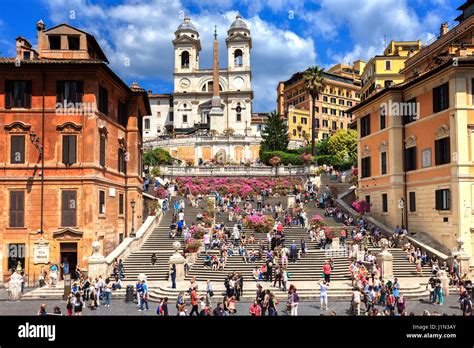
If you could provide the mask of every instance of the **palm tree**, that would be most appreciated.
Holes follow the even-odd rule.
[[[323,76],[324,68],[321,69],[317,66],[311,66],[303,73],[303,77],[305,81],[305,88],[311,97],[311,139],[312,143],[311,152],[314,157],[315,153],[315,114],[314,109],[315,101],[318,100],[320,94],[325,88],[325,81]]]

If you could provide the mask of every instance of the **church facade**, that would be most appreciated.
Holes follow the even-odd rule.
[[[250,31],[239,14],[227,30],[226,40],[228,68],[219,68],[217,32],[214,41],[213,69],[200,69],[200,59],[201,43],[199,33],[188,16],[176,29],[174,43],[174,84],[172,122],[167,123],[166,132],[170,137],[151,139],[145,143],[145,149],[158,146],[169,150],[172,156],[192,164],[215,160],[234,163],[250,162],[257,159],[260,139],[252,130],[252,106],[253,94],[251,82],[251,65],[250,54],[252,46]]]

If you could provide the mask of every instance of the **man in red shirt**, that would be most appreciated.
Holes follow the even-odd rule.
[[[251,316],[261,316],[261,308],[258,304],[257,301],[254,301],[250,308],[249,312]]]
[[[192,309],[189,315],[190,316],[192,316],[195,311],[197,317],[198,315],[199,317],[198,304],[198,299],[197,292],[195,288],[193,288],[193,289],[191,292],[191,301]]]
[[[323,266],[323,272],[325,281],[328,283],[330,282],[331,268],[331,267],[328,261],[325,261],[324,265]]]

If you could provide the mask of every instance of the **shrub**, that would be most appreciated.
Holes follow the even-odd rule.
[[[191,239],[185,244],[185,248],[184,249],[186,253],[194,253],[198,251],[201,246],[201,242],[198,240]]]

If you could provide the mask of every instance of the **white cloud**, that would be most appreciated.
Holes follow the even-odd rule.
[[[90,4],[85,0],[45,0],[45,4],[49,6],[51,17],[55,22],[51,25],[64,21],[94,34],[110,60],[113,69],[130,82],[134,79],[149,81],[155,79],[171,83],[173,78],[173,46],[174,32],[182,20],[182,15],[188,12],[185,6],[178,0],[171,1],[155,0],[150,3],[128,2],[120,5],[105,7]],[[268,111],[276,108],[276,89],[278,81],[288,79],[295,72],[315,63],[316,58],[314,42],[311,38],[303,38],[290,31],[280,29],[256,15],[249,18],[244,18],[251,31],[253,46],[251,53],[252,73],[252,84],[254,92],[254,111]],[[197,14],[189,13],[190,17],[200,34],[201,44],[201,68],[212,67],[212,44],[214,25],[218,27],[220,49],[219,54],[221,66],[227,66],[227,55],[225,41],[226,32],[236,15],[235,11],[216,11],[204,10]],[[77,8],[75,20],[67,19],[71,10]],[[164,84],[159,82],[154,86],[160,86]],[[152,87],[143,85],[147,90]]]
[[[345,60],[367,59],[383,52],[385,39],[388,43],[391,40],[418,40],[427,41],[435,35],[444,17],[446,21],[446,9],[434,7],[422,16],[418,15],[408,0],[367,0],[363,1],[355,0],[322,0],[318,11],[308,11],[302,15],[306,22],[314,24],[310,26],[317,36],[334,41],[334,45],[342,44],[341,39],[348,39],[347,35],[339,36],[343,30],[348,32],[353,48],[347,52],[341,52],[333,54],[334,64],[341,59]],[[444,0],[432,0],[433,3],[445,4]]]

